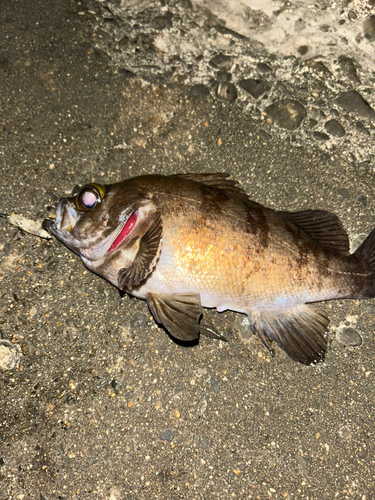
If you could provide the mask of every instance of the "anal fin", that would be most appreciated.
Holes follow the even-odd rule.
[[[148,293],[146,297],[149,308],[157,323],[162,324],[170,334],[172,336],[183,341],[191,341],[198,338],[200,329],[199,321],[203,311],[200,300],[200,295],[196,293],[179,294]]]
[[[303,304],[290,308],[281,310],[265,311],[260,312],[249,315],[250,324],[254,332],[258,334],[261,339],[268,349],[270,349],[269,341],[274,341],[286,352],[291,359],[306,365],[314,364],[320,361],[324,360],[325,353],[327,348],[326,337],[326,333],[329,321],[324,312],[311,304]]]

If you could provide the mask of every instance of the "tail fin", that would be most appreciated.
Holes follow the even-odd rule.
[[[375,297],[375,229],[373,229],[369,235],[353,254],[353,257],[358,258],[365,261],[366,266],[369,273],[366,278],[366,282],[362,289],[361,298],[371,298]]]

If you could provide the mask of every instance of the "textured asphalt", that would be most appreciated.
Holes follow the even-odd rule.
[[[313,142],[283,134],[265,123],[264,115],[252,116],[237,102],[217,101],[214,91],[202,97],[175,79],[129,77],[100,48],[109,33],[99,30],[94,7],[67,0],[40,1],[2,0],[0,11],[0,167],[1,171],[0,226],[0,344],[18,358],[18,364],[0,374],[0,500],[185,499],[375,499],[374,454],[375,301],[334,301],[325,305],[331,321],[327,361],[311,368],[296,364],[277,348],[272,359],[256,337],[247,335],[246,322],[240,314],[207,312],[206,317],[229,338],[228,344],[203,337],[197,345],[188,347],[177,344],[155,325],[144,302],[124,296],[102,279],[85,270],[79,259],[55,240],[45,240],[14,227],[5,216],[16,213],[35,221],[52,215],[59,199],[87,181],[112,182],[143,173],[228,172],[241,183],[251,199],[280,210],[316,208],[332,211],[340,217],[355,248],[374,226],[374,161],[348,160],[345,144],[338,141],[332,151]],[[371,119],[362,119],[372,142],[375,133]],[[343,86],[352,91],[352,85],[344,80]]]

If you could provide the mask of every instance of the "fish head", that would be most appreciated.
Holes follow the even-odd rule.
[[[72,251],[79,255],[87,267],[117,285],[117,274],[121,268],[130,266],[135,259],[141,238],[150,226],[156,214],[156,206],[152,199],[152,195],[130,181],[125,181],[120,183],[109,185],[104,185],[93,183],[84,185],[74,197],[62,198],[58,203],[55,220],[50,219],[44,224],[47,230]]]

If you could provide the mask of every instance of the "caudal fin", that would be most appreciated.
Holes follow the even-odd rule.
[[[364,261],[368,271],[368,274],[365,279],[366,281],[362,290],[360,298],[371,298],[375,297],[375,230],[374,228],[364,241],[358,248],[353,255],[353,257],[360,259]]]

